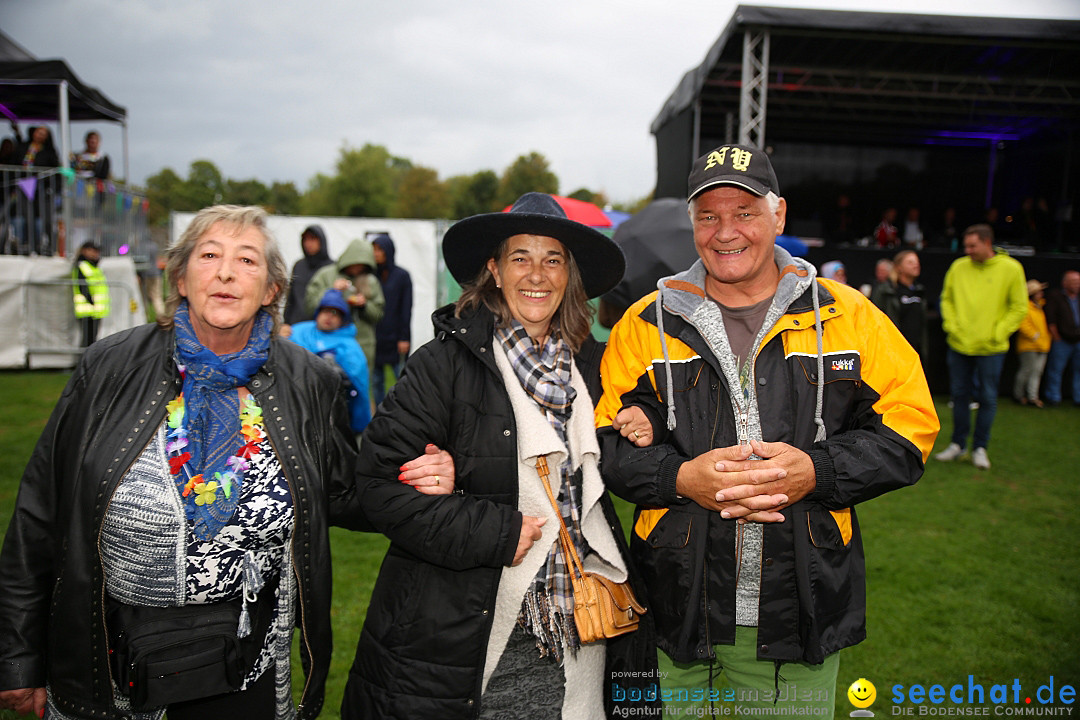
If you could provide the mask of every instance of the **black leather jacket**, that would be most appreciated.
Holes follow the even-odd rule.
[[[49,686],[55,702],[64,714],[88,718],[115,717],[103,608],[105,587],[98,545],[104,512],[119,482],[166,416],[166,404],[178,395],[182,383],[173,359],[174,333],[149,324],[107,338],[88,348],[58,402],[24,471],[15,510],[0,557],[0,689]],[[293,571],[297,580],[301,655],[307,676],[297,717],[314,718],[321,709],[331,650],[330,603],[331,574],[328,526],[332,522],[359,529],[366,523],[353,502],[355,446],[337,376],[299,346],[274,338],[266,364],[247,384],[263,412],[265,427],[291,488],[294,507]]]

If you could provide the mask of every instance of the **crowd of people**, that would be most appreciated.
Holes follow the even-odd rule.
[[[925,215],[917,204],[902,208],[887,206],[882,208],[874,221],[868,221],[857,210],[849,194],[840,194],[833,206],[820,214],[822,235],[828,242],[894,250],[905,248],[920,251],[929,248],[939,248],[956,252],[961,250],[963,225],[954,206],[947,206],[939,214]],[[997,208],[991,207],[980,213],[969,212],[970,219],[990,226],[1000,240],[1032,247],[1038,251],[1056,250],[1054,215],[1045,197],[1025,196],[1013,212],[1004,214]]]
[[[12,240],[0,243],[4,252],[47,255],[56,250],[58,230],[57,211],[60,200],[63,178],[59,172],[51,172],[61,167],[83,181],[97,183],[110,179],[110,158],[102,151],[100,134],[92,129],[84,135],[84,149],[71,154],[66,160],[61,158],[48,125],[30,126],[23,140],[17,123],[11,122],[13,134],[0,140],[0,176],[3,188],[3,230]]]
[[[380,232],[369,238],[359,238],[352,240],[336,261],[330,258],[326,233],[320,225],[311,225],[304,229],[300,237],[302,256],[294,265],[284,308],[282,334],[327,361],[346,376],[353,430],[362,434],[376,405],[382,402],[385,392],[387,371],[392,372],[395,381],[399,377],[410,351],[412,307],[412,281],[408,271],[396,264],[394,243],[388,233]]]
[[[1080,359],[1076,350],[1080,336],[1080,270],[1065,270],[1059,287],[1044,295],[1050,284],[1026,276],[1022,264],[994,245],[996,235],[991,225],[979,222],[959,233],[964,256],[951,263],[939,294],[930,294],[919,281],[921,266],[918,253],[912,248],[903,249],[891,259],[881,258],[875,265],[874,278],[859,289],[894,322],[910,345],[927,361],[929,317],[939,312],[947,344],[946,355],[954,424],[952,442],[934,457],[945,462],[968,456],[976,467],[987,471],[991,466],[987,450],[1007,353],[1014,351],[1019,362],[1010,393],[1017,403],[1038,408],[1061,404],[1064,374],[1070,368],[1074,404],[1080,404]],[[847,284],[846,267],[839,261],[829,261],[821,265],[820,275]],[[972,439],[968,444],[973,409],[976,417]]]
[[[833,717],[840,651],[866,638],[865,566],[857,504],[919,480],[940,427],[920,359],[927,306],[916,252],[899,253],[869,297],[779,246],[788,210],[769,156],[753,146],[723,145],[697,159],[688,178],[687,204],[697,258],[628,308],[604,345],[592,338],[590,300],[612,289],[625,273],[624,253],[605,235],[570,220],[552,196],[527,192],[507,212],[476,215],[454,224],[443,238],[443,257],[463,294],[433,315],[435,339],[414,350],[409,343],[409,275],[396,266],[389,236],[353,240],[335,261],[320,227],[305,228],[291,278],[261,210],[220,205],[202,210],[167,254],[168,310],[157,323],[110,336],[89,345],[25,468],[0,563],[0,706],[57,719],[194,717],[311,718],[320,714],[331,649],[329,525],[385,534],[390,540],[360,633],[342,707],[342,718],[587,718],[663,714],[669,704],[696,716],[731,702],[739,715],[772,711]],[[966,255],[951,268],[941,300],[959,407],[977,375],[984,401],[1008,337],[1032,307],[1025,294],[1020,316],[1012,283],[1025,279],[975,225],[962,235]],[[371,387],[369,368],[397,377],[368,421],[354,401]],[[619,593],[627,626],[593,622],[598,586]],[[1046,331],[1072,344],[1057,355],[1076,364],[1077,329],[1047,304]],[[627,544],[607,491],[637,506]],[[293,702],[291,646],[298,632],[303,681]],[[1080,275],[1061,306],[1075,322]],[[1003,297],[990,301],[977,284],[991,276]],[[985,408],[975,425],[975,453],[984,443]],[[957,414],[953,442],[967,442]]]

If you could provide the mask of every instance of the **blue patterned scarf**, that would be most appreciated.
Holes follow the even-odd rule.
[[[176,311],[174,322],[176,343],[175,360],[183,369],[184,424],[188,438],[189,466],[209,479],[216,472],[227,471],[227,462],[245,442],[241,430],[238,388],[244,386],[266,361],[273,327],[272,317],[264,310],[259,311],[246,346],[238,352],[219,356],[208,349],[197,339],[190,320],[188,302],[183,300]],[[230,496],[220,493],[213,504],[198,505],[190,501],[185,503],[187,516],[197,537],[203,540],[211,540],[230,519],[239,501],[241,488],[237,486]],[[186,480],[182,474],[177,476],[178,487],[182,488]]]

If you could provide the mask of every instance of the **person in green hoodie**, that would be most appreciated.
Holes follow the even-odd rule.
[[[313,315],[326,291],[333,288],[343,293],[352,309],[352,320],[356,330],[356,340],[364,351],[369,367],[373,367],[376,342],[375,325],[384,316],[385,300],[379,281],[372,271],[377,267],[372,242],[362,239],[355,239],[347,247],[335,263],[321,268],[312,276],[304,296],[309,315]]]
[[[987,453],[991,429],[996,410],[999,382],[1011,334],[1016,331],[1027,314],[1028,302],[1024,269],[1019,262],[993,246],[994,233],[990,225],[978,224],[967,228],[963,237],[964,257],[953,262],[946,274],[941,297],[940,309],[948,346],[947,356],[954,423],[951,444],[933,457],[940,461],[952,461],[964,455],[971,424],[969,402],[973,399],[979,403],[972,442],[971,461],[978,469],[989,470],[990,463]],[[974,399],[973,379],[977,373],[980,384]]]

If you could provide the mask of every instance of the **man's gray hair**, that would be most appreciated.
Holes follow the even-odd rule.
[[[771,213],[775,215],[779,209],[780,198],[774,191],[769,191],[764,197],[767,203]],[[688,206],[688,211],[692,220],[696,207],[696,205],[699,195],[691,200]]]

